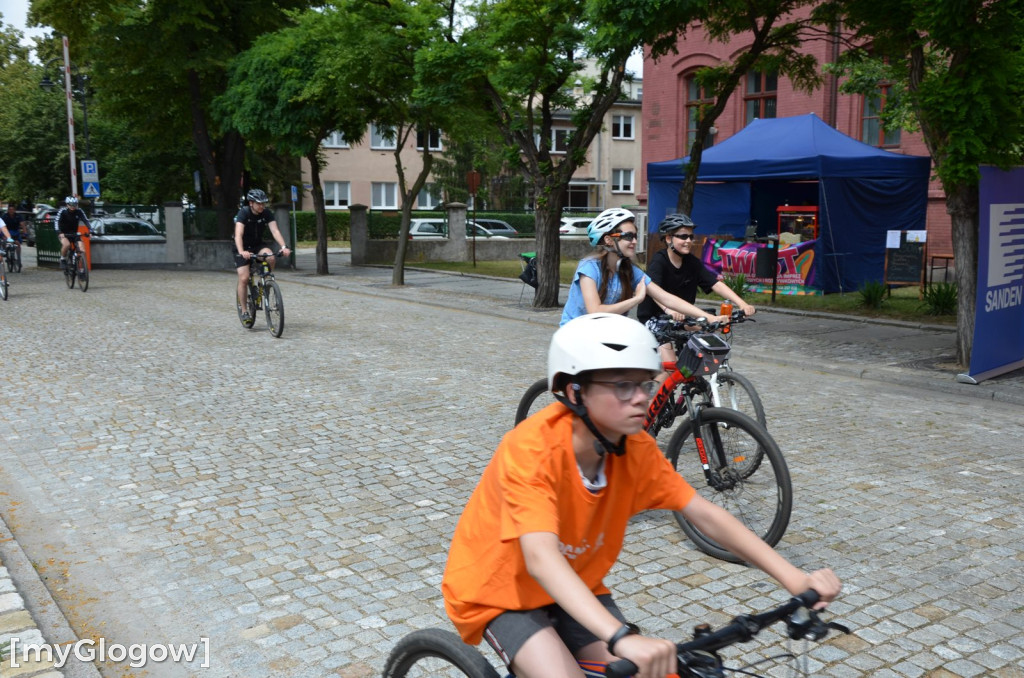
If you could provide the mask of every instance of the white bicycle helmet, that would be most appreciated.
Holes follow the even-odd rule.
[[[635,216],[631,211],[620,208],[611,208],[605,210],[596,217],[588,226],[587,233],[592,245],[597,246],[603,236],[611,231],[625,221],[635,221]]]
[[[562,391],[565,379],[559,379],[559,375],[573,376],[586,371],[610,369],[642,369],[656,373],[661,367],[657,341],[651,333],[643,324],[621,315],[605,313],[595,313],[578,317],[565,324],[553,336],[549,347],[548,364],[548,385],[552,391]]]

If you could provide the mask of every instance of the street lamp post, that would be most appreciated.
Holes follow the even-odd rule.
[[[62,36],[63,48],[64,78],[70,162],[71,195],[78,198],[78,179],[73,108],[73,97],[75,91],[72,87],[72,66],[69,56],[69,44],[67,36]],[[82,95],[81,100],[83,111],[83,131],[85,136],[87,157],[91,158],[91,152],[89,139],[86,94],[84,90],[85,76],[78,73],[75,77]],[[52,91],[55,85],[45,73],[40,85],[45,91]],[[58,59],[51,59],[43,68],[47,67]]]

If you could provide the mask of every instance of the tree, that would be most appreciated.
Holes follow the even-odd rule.
[[[744,77],[751,71],[774,72],[789,79],[797,89],[811,91],[820,84],[819,65],[814,57],[799,51],[802,44],[813,39],[828,39],[828,32],[812,21],[804,8],[814,5],[818,0],[694,0],[594,0],[593,10],[601,27],[600,44],[624,42],[633,45],[649,44],[651,56],[655,58],[678,52],[679,39],[689,30],[701,30],[712,40],[726,43],[738,35],[749,36],[750,44],[732,60],[697,69],[694,74],[697,83],[713,102],[700,107],[695,139],[691,146],[683,184],[678,197],[677,211],[684,214],[692,213],[693,197],[706,137]]]
[[[575,0],[500,0],[492,2],[479,2],[470,8],[471,25],[448,45],[435,49],[430,60],[435,78],[446,77],[454,86],[475,92],[486,103],[506,145],[515,155],[522,175],[531,186],[536,208],[536,241],[539,283],[533,300],[536,307],[558,306],[560,246],[558,230],[570,181],[577,168],[585,161],[586,151],[601,128],[605,114],[620,95],[631,45],[609,45],[600,50],[588,47],[587,40],[596,31],[586,12],[586,2]],[[598,70],[584,96],[574,96],[573,85],[586,68],[588,57]],[[572,125],[565,137],[554,138],[560,117]]]
[[[317,274],[328,275],[326,211],[320,173],[324,163],[321,152],[321,142],[333,131],[341,131],[350,142],[358,140],[366,126],[365,106],[361,105],[362,91],[357,82],[345,81],[341,86],[346,96],[339,96],[338,83],[325,75],[324,59],[338,42],[328,19],[319,11],[308,11],[298,17],[296,25],[261,37],[252,46],[233,61],[229,73],[229,88],[214,101],[213,109],[224,127],[236,129],[254,144],[296,157],[306,158],[310,165],[317,238],[316,259]]]
[[[947,210],[951,217],[958,299],[957,322],[957,361],[966,367],[972,352],[977,284],[979,213],[979,164],[990,164],[1002,167],[1020,163],[1024,152],[1024,15],[1020,1],[967,0],[960,3],[920,3],[909,0],[838,0],[821,6],[819,19],[830,24],[840,20],[860,47],[846,55],[839,65],[852,78],[844,85],[848,90],[868,94],[879,86],[879,77],[905,88],[904,99],[915,116],[946,195]],[[898,114],[894,106],[888,118],[892,122]],[[864,77],[873,71],[878,77]]]
[[[70,4],[60,0],[33,0],[28,18],[35,23],[49,25],[70,38],[78,62],[90,62],[95,89],[101,93],[110,115],[122,117],[134,133],[156,147],[193,144],[212,202],[217,209],[220,236],[228,237],[240,193],[245,151],[244,140],[237,130],[217,128],[210,119],[210,102],[226,85],[229,60],[246,49],[259,34],[287,25],[287,10],[309,6],[307,0],[228,0],[217,4],[194,0],[152,0],[142,3],[131,0],[84,0]]]

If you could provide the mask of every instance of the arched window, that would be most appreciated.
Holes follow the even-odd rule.
[[[686,79],[686,114],[687,136],[686,151],[694,144],[700,119],[700,110],[703,105],[710,105],[714,103],[714,98],[702,87],[698,83],[694,75],[689,75]],[[712,146],[714,141],[713,136],[709,133],[705,136],[704,143],[705,148]]]

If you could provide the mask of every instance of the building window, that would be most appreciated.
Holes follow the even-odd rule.
[[[634,133],[634,116],[630,115],[612,115],[612,138],[617,139],[632,140],[635,138]]]
[[[872,96],[864,96],[862,115],[862,142],[873,146],[886,147],[900,146],[900,129],[890,131],[884,129],[879,115],[884,108],[890,91],[890,85],[884,85]]]
[[[746,124],[757,118],[775,118],[777,109],[777,72],[770,72],[750,71],[747,75],[746,91],[744,99],[746,114]]]
[[[397,182],[372,182],[371,187],[371,207],[374,209],[397,209]]]
[[[687,140],[687,154],[695,141],[698,127],[700,122],[700,115],[701,107],[705,105],[712,105],[715,99],[698,83],[695,76],[691,75],[686,80],[687,99],[686,104]],[[704,139],[704,148],[711,147],[714,142],[713,136],[709,132]]]
[[[633,183],[634,169],[612,169],[612,185],[611,189],[613,193],[633,193]]]
[[[385,126],[379,126],[375,123],[371,124],[370,146],[372,150],[393,150],[397,149],[397,137],[396,132],[393,128]]]
[[[328,208],[340,209],[347,208],[350,203],[350,184],[346,181],[326,181],[324,184],[324,194],[325,206]]]
[[[329,134],[323,142],[323,146],[326,148],[349,148],[349,145],[341,132],[335,131]]]
[[[417,200],[419,209],[432,209],[436,207],[441,203],[436,193],[436,184],[428,183],[420,190]]]
[[[433,151],[441,151],[442,149],[440,130],[433,129],[428,131],[420,130],[417,131],[417,150],[423,150],[425,146],[429,143],[428,150]]]
[[[573,130],[566,128],[552,128],[552,153],[565,153],[568,149],[568,139]]]

